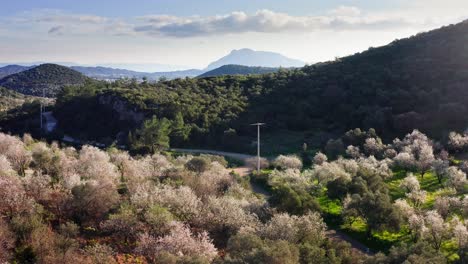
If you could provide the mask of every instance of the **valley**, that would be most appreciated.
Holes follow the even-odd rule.
[[[417,34],[333,60],[311,64],[273,52],[237,49],[199,69],[161,72],[143,72],[99,66],[66,66],[50,63],[29,66],[11,65],[0,68],[0,263],[15,263],[216,264],[262,263],[283,264],[381,264],[466,264],[468,260],[468,20]],[[49,18],[36,18],[47,23],[73,18],[77,25],[86,24],[87,28],[66,37],[79,38],[101,23],[111,23],[104,30],[126,29],[126,34],[111,36],[139,38],[137,34],[147,34],[146,38],[173,38],[185,44],[193,28],[201,39],[227,28],[229,23],[241,23],[225,36],[227,40],[247,27],[247,33],[272,37],[273,30],[294,31],[320,21],[334,28],[349,22],[347,29],[359,26],[360,10],[342,7],[326,15],[334,18],[300,16],[292,20],[288,15],[262,10],[251,16],[241,12],[207,18],[163,16],[138,17],[134,20],[150,24],[131,27],[121,21],[90,16]],[[48,30],[48,41],[64,37],[73,29],[54,26]],[[276,17],[272,26],[264,26],[272,15]],[[260,27],[260,32],[251,32],[250,27]]]

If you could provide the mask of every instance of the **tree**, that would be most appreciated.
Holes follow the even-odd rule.
[[[359,158],[362,154],[361,155],[359,147],[354,146],[350,145],[349,145],[346,150],[346,154],[350,157],[355,159]]]
[[[14,234],[10,229],[8,225],[4,220],[0,218],[0,262],[5,263],[9,263],[13,254],[13,248],[14,250],[16,238]]]
[[[112,249],[112,248],[106,245],[98,244],[93,244],[95,245],[87,246],[84,250],[87,255],[91,257],[91,259],[92,263],[99,264],[115,264],[117,263],[114,258],[113,256],[115,253]]]
[[[203,211],[204,216],[202,220],[206,229],[226,236],[236,233],[241,228],[256,228],[259,224],[257,216],[248,211],[249,202],[245,200],[240,200],[230,197],[223,196],[219,198],[211,197],[208,198],[206,206]]]
[[[400,183],[400,188],[405,188],[407,193],[409,193],[413,191],[418,191],[420,190],[420,186],[419,182],[415,176],[411,173],[408,173],[407,177]]]
[[[132,203],[139,208],[148,208],[152,206],[157,205],[167,208],[177,219],[188,222],[193,221],[198,217],[201,211],[202,202],[190,188],[186,186],[181,186],[177,188],[165,184],[157,185],[147,184],[142,184],[137,187],[135,193],[132,194],[130,198]]]
[[[468,147],[468,136],[465,134],[459,134],[455,132],[451,132],[449,133],[448,142],[448,146],[450,150],[457,152],[464,150]]]
[[[452,233],[458,245],[458,254],[460,257],[461,263],[468,260],[468,234],[467,223],[463,224],[463,222],[457,217],[456,217],[451,221],[452,229]]]
[[[138,247],[136,248],[136,252],[142,254],[147,257],[153,262],[157,262],[158,256],[162,253],[169,253],[178,256],[200,257],[210,262],[217,256],[217,250],[206,232],[202,232],[198,234],[193,234],[189,227],[179,222],[171,222],[171,230],[169,234],[159,238],[154,237],[146,233],[139,236]]]
[[[436,211],[433,210],[426,213],[425,218],[425,225],[423,226],[422,233],[423,238],[428,241],[435,250],[439,251],[441,247],[442,243],[448,234],[448,224],[445,223],[443,219]]]
[[[210,165],[208,161],[206,159],[199,157],[195,157],[193,158],[185,164],[185,167],[189,170],[197,173],[200,174],[207,170]]]
[[[86,145],[80,150],[78,163],[75,165],[78,167],[78,171],[81,177],[86,180],[101,180],[103,179],[116,182],[119,179],[115,165],[110,162],[110,156],[105,152],[95,147]]]
[[[226,262],[229,263],[261,263],[284,264],[288,264],[299,263],[299,249],[294,245],[282,240],[263,240],[258,236],[254,234],[243,232],[241,232],[230,238],[228,244]]]
[[[417,190],[415,189],[405,195],[412,201],[412,202],[415,207],[420,207],[426,200],[427,196],[427,192],[423,190]]]
[[[297,244],[306,242],[315,244],[320,246],[325,238],[326,226],[319,213],[310,213],[310,212],[302,216],[291,216],[284,213],[275,215],[265,224],[258,231],[261,237],[272,240],[284,240],[293,244]]]
[[[169,136],[171,131],[171,123],[167,118],[159,119],[154,115],[152,118],[145,121],[142,126],[137,132],[137,137],[136,141],[132,144],[135,149],[145,148],[149,148],[150,153],[155,153],[169,147],[170,140]]]
[[[110,233],[115,234],[123,238],[126,243],[128,243],[136,238],[138,232],[143,230],[142,224],[139,220],[135,208],[130,205],[126,204],[122,204],[120,207],[118,212],[109,216],[109,219],[101,223],[101,228],[105,231]]]
[[[445,160],[440,159],[436,159],[435,161],[434,159],[433,165],[434,171],[440,185],[441,184],[443,179],[446,175],[446,171],[449,166],[449,162]]]
[[[75,216],[79,219],[83,221],[99,222],[110,209],[117,204],[119,197],[116,186],[113,182],[103,179],[101,180],[97,180],[89,181],[83,184],[75,186],[72,190],[73,198],[72,204],[74,209]]]
[[[313,159],[314,166],[315,165],[321,165],[328,160],[327,156],[321,152],[319,152],[321,151],[317,152]]]
[[[155,235],[161,235],[165,233],[169,232],[169,224],[176,219],[166,208],[157,205],[153,205],[145,211],[144,218],[145,222],[149,225],[151,230],[150,234]]]
[[[375,193],[367,192],[361,195],[357,194],[353,194],[350,201],[344,210],[353,212],[357,216],[361,217],[367,222],[367,234],[369,238],[373,230],[382,230],[383,228],[387,228],[397,230],[401,221],[401,215],[396,211],[387,194],[385,194],[378,192]]]
[[[303,164],[299,157],[292,155],[280,155],[273,161],[273,165],[282,169],[298,169],[298,170],[302,169]]]
[[[10,218],[23,213],[31,213],[34,208],[34,202],[26,193],[21,181],[17,176],[9,175],[0,175],[0,215]]]
[[[447,179],[448,177],[447,185],[456,189],[460,191],[464,190],[465,186],[467,183],[467,177],[465,173],[457,168],[452,166],[453,167],[449,167],[446,171]]]
[[[191,126],[186,126],[181,112],[177,112],[172,123],[172,129],[170,135],[171,139],[171,143],[172,141],[174,145],[179,145],[186,141],[189,137],[191,128],[189,127]]]

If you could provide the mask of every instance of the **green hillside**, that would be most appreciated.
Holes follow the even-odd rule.
[[[220,67],[202,74],[198,77],[202,78],[205,77],[213,77],[225,75],[242,75],[263,74],[272,73],[278,71],[279,69],[280,68],[262,67],[252,67],[240,65],[225,65]]]
[[[0,80],[0,86],[25,94],[30,95],[42,96],[44,88],[46,91],[46,96],[51,97],[55,96],[56,93],[65,86],[74,85],[83,85],[89,79],[82,74],[67,67],[53,64],[44,64],[29,70],[10,75]]]

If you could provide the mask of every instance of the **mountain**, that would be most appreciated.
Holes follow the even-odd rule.
[[[204,70],[194,69],[191,69],[187,70],[176,71],[164,72],[159,72],[151,73],[149,76],[150,79],[152,79],[156,80],[162,77],[164,78],[171,79],[181,78],[190,77],[195,77],[205,72]]]
[[[28,70],[7,76],[0,80],[0,86],[2,86],[24,94],[31,95],[41,96],[44,88],[46,91],[46,96],[55,96],[59,90],[65,86],[76,85],[83,85],[89,78],[78,72],[67,67],[54,64],[43,64]]]
[[[134,78],[141,79],[145,77],[151,80],[157,80],[163,77],[169,79],[181,78],[190,77],[195,77],[205,71],[193,69],[177,71],[163,72],[140,72],[123,69],[119,69],[99,66],[97,67],[73,66],[70,68],[79,72],[91,78],[94,78],[100,80],[115,80],[123,78]]]
[[[277,53],[272,52],[260,51],[256,51],[249,49],[232,50],[231,53],[208,65],[207,70],[212,70],[220,67],[226,65],[240,65],[249,66],[272,67],[301,67],[305,65],[305,62],[298,60],[289,58]]]
[[[12,74],[18,73],[32,68],[36,66],[30,66],[12,65],[6,65],[8,66],[0,67],[0,79]]]
[[[199,77],[201,78],[206,77],[212,77],[226,75],[240,75],[263,74],[272,73],[279,70],[279,68],[261,67],[252,67],[240,65],[225,65],[218,68],[204,73],[198,76]]]
[[[141,78],[150,73],[139,72],[123,69],[117,69],[99,66],[95,67],[75,66],[71,66],[70,68],[83,74],[89,77],[97,79],[109,79],[132,78]]]

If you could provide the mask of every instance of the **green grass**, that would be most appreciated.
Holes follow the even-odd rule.
[[[434,172],[427,172],[422,178],[420,173],[414,173],[420,183],[421,189],[427,192],[428,201],[425,203],[432,201],[437,197],[437,193],[443,188],[444,188],[444,184],[445,180],[442,181],[442,184],[439,184],[438,180]],[[391,198],[394,200],[405,197],[405,190],[399,187],[401,183],[408,173],[404,170],[394,171],[394,176],[388,180],[386,182],[389,188]]]
[[[275,157],[281,154],[297,154],[302,152],[303,143],[306,141],[306,132],[284,131],[279,131],[275,132],[271,132],[262,134],[262,140],[261,138],[262,148],[262,155],[269,157]],[[309,150],[310,148],[313,146],[309,146]]]
[[[402,181],[406,176],[406,171],[402,170],[394,172],[395,173],[393,177],[386,181],[387,185],[388,185],[391,198],[394,200],[405,197],[405,190],[399,187]]]
[[[422,178],[419,173],[418,175],[418,179],[420,183],[421,189],[426,191],[429,193],[433,193],[437,191],[438,189],[443,188],[443,185],[444,181],[442,181],[442,184],[439,183],[437,178],[434,172],[428,172]]]
[[[341,203],[338,199],[334,200],[330,199],[325,193],[318,197],[317,200],[320,205],[321,208],[324,213],[335,216],[340,216],[342,211],[342,208]]]

